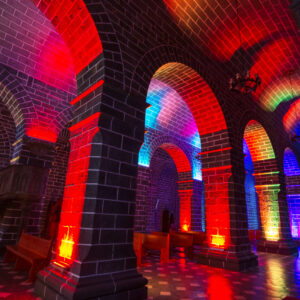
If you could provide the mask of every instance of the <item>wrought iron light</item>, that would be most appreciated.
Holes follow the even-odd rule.
[[[257,87],[261,85],[261,80],[257,73],[253,76],[252,77],[250,71],[245,71],[247,72],[240,73],[236,73],[235,77],[231,78],[229,82],[229,86],[230,90],[246,94],[256,91]],[[240,45],[240,49],[242,47],[242,43],[240,25],[239,11],[238,9],[239,5],[238,4],[238,0],[236,0],[236,8],[237,24],[239,36]]]
[[[252,77],[250,71],[248,71],[243,74],[237,73],[235,77],[230,79],[230,90],[246,94],[256,91],[257,87],[261,85],[261,80],[257,73],[253,76]]]

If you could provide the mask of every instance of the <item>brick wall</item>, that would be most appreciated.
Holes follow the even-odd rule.
[[[1,27],[0,38],[0,63],[10,66],[16,70],[26,74],[47,84],[71,93],[76,93],[76,88],[75,73],[70,52],[62,38],[57,32],[52,24],[34,4],[32,1],[27,1],[18,0],[10,1],[0,0]]]
[[[12,156],[13,144],[15,142],[16,130],[15,124],[10,112],[9,111],[5,105],[0,102],[0,168],[4,168],[10,164],[10,160]]]
[[[148,205],[147,224],[146,231],[150,232],[153,230],[162,231],[162,215],[164,210],[169,210],[169,212],[174,214],[176,228],[180,229],[179,228],[179,205],[178,184],[177,186],[178,177],[177,170],[174,162],[170,156],[164,151],[159,148],[154,154],[151,160],[150,167],[150,186],[148,198]]]

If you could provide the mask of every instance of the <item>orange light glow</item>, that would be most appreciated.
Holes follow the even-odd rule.
[[[271,241],[278,241],[279,239],[279,228],[276,228],[272,226],[271,226],[266,229],[265,236],[266,240]]]
[[[223,248],[225,244],[225,236],[220,235],[216,234],[218,235],[211,235],[211,243],[213,246],[217,246],[219,248]]]
[[[69,235],[65,235],[63,239],[61,240],[61,244],[59,248],[59,256],[65,259],[71,259],[72,257],[74,246],[74,241],[72,236],[70,237],[67,236]]]
[[[182,227],[182,231],[186,231],[184,232],[189,231],[189,227],[191,227],[187,224],[183,224]]]

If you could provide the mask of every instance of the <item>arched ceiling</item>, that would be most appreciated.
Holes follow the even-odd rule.
[[[0,63],[7,65],[45,83],[76,95],[77,90],[75,69],[69,48],[54,26],[49,20],[35,5],[31,0],[18,0],[10,1],[0,0],[1,21],[3,22],[1,25],[2,34],[0,34]]]
[[[273,1],[269,0],[226,0],[222,1],[208,0],[163,0],[175,23],[201,50],[206,55],[221,62],[240,61],[240,65],[245,66],[253,73],[257,72],[262,80],[261,88],[253,94],[255,101],[259,103],[264,110],[275,110],[278,104],[283,100],[289,99],[290,87],[285,76],[287,71],[300,69],[300,39],[295,20],[289,6],[292,1],[286,0]],[[240,32],[238,28],[238,18],[240,26]],[[296,95],[300,93],[299,88]]]

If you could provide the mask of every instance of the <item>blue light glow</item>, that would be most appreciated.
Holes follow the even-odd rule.
[[[284,172],[286,176],[287,198],[289,213],[290,219],[291,233],[293,238],[299,238],[300,228],[299,229],[300,223],[300,194],[296,194],[294,191],[300,186],[296,184],[289,184],[291,183],[295,183],[299,182],[300,171],[298,163],[296,157],[291,149],[285,149],[284,158]]]
[[[243,144],[244,159],[245,173],[246,171],[245,178],[244,186],[245,188],[245,194],[247,211],[248,227],[249,230],[258,230],[259,228],[258,208],[258,204],[255,186],[255,179],[253,175],[254,171],[253,163],[252,160],[249,149],[244,139]]]

